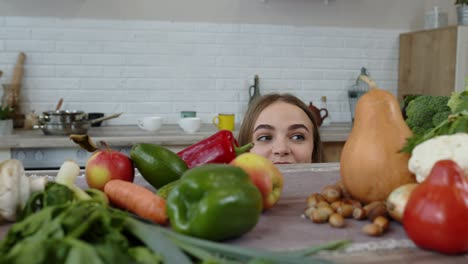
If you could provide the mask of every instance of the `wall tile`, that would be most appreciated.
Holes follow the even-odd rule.
[[[260,89],[262,94],[272,92],[293,93],[306,102],[320,103],[321,96],[326,96],[331,118],[335,122],[351,121],[346,90],[355,82],[362,66],[367,67],[377,84],[395,94],[398,83],[398,36],[405,30],[390,29],[319,27],[301,27],[277,25],[221,24],[160,21],[87,19],[83,18],[17,17],[2,16],[0,20],[0,67],[5,72],[2,78],[6,82],[10,80],[18,52],[25,51],[27,56],[22,91],[22,110],[49,110],[54,107],[59,98],[63,97],[67,107],[81,108],[86,111],[99,111],[107,113],[125,112],[120,118],[107,121],[107,124],[133,124],[139,116],[159,114],[164,117],[166,122],[176,123],[181,110],[195,109],[204,122],[211,123],[211,118],[218,112],[232,112],[236,114],[236,122],[240,122],[248,103],[249,89],[256,74],[260,75]]]

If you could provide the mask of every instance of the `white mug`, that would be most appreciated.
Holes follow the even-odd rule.
[[[179,121],[179,126],[187,133],[193,133],[197,132],[200,128],[201,124],[201,119],[198,117],[187,117],[185,118],[181,118]]]
[[[142,129],[148,131],[158,131],[162,126],[163,121],[162,117],[154,116],[150,117],[144,117],[137,120],[137,125]]]

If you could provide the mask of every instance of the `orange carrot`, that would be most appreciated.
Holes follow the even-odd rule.
[[[161,224],[166,224],[168,220],[166,209],[166,202],[165,200],[149,190],[143,187],[130,182],[114,179],[116,180],[111,180],[105,184],[104,189],[105,194],[107,195],[111,203],[118,207],[129,211],[141,217],[155,222]]]

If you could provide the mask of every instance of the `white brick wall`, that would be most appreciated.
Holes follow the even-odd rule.
[[[261,93],[276,92],[287,92],[295,94],[307,103],[311,101],[318,105],[321,96],[327,96],[331,119],[337,122],[350,120],[347,89],[355,80],[362,66],[367,67],[373,77],[381,87],[396,94],[398,77],[398,36],[403,30],[393,30],[361,28],[302,27],[265,25],[188,23],[177,23],[161,21],[135,21],[17,17],[0,17],[0,69],[5,73],[0,82],[6,83],[10,81],[18,52],[23,51],[27,56],[22,94],[22,108],[24,113],[33,110],[40,112],[53,109],[60,97],[64,98],[63,109],[78,109],[90,112],[104,112],[108,114],[123,111],[123,115],[117,119],[110,120],[107,124],[134,124],[137,117],[148,115],[162,115],[167,123],[176,123],[180,110],[196,110],[205,123],[209,123],[217,112],[234,112],[239,123],[248,103],[248,88],[253,82],[254,75],[259,73]]]

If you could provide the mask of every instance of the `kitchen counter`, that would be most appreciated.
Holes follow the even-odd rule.
[[[468,255],[449,256],[419,249],[408,239],[401,224],[392,221],[389,229],[382,237],[371,237],[364,235],[361,231],[362,226],[370,222],[346,219],[346,226],[340,229],[331,227],[327,224],[315,224],[301,216],[305,206],[306,197],[311,193],[318,192],[326,185],[336,182],[339,178],[339,163],[322,163],[320,164],[295,164],[278,166],[285,177],[285,184],[283,193],[277,205],[262,214],[259,222],[254,229],[239,238],[224,242],[231,244],[253,248],[264,248],[272,250],[279,250],[296,249],[340,239],[348,239],[353,242],[346,248],[338,251],[320,253],[319,257],[331,260],[340,263],[425,263],[433,264],[438,263],[468,263]],[[29,171],[28,174],[56,176],[56,171]],[[137,174],[135,182],[146,187],[150,188],[142,177]],[[4,237],[9,225],[0,225],[0,238]],[[77,181],[79,186],[85,186],[84,177],[80,176]]]
[[[64,157],[75,159],[82,167],[90,154],[81,149],[67,136],[62,136],[44,135],[40,128],[38,130],[15,130],[12,135],[0,137],[0,160],[15,158],[23,161],[27,169],[34,168],[55,168],[62,163]],[[165,124],[158,132],[150,132],[142,130],[135,125],[108,126],[98,127],[91,127],[88,132],[94,142],[104,141],[111,147],[127,154],[133,145],[139,143],[149,143],[161,145],[175,152],[179,151],[217,132],[216,127],[211,124],[202,124],[201,128],[198,132],[191,134],[186,133],[175,124]],[[324,146],[326,161],[331,162],[339,161],[341,150],[351,130],[351,123],[336,123],[320,128],[321,136]],[[237,136],[237,130],[233,132]]]
[[[123,146],[143,142],[170,146],[191,145],[215,133],[217,130],[212,124],[203,124],[198,132],[191,134],[185,133],[176,124],[165,124],[158,132],[149,132],[141,130],[135,125],[92,127],[88,130],[88,134],[96,142],[103,140],[110,145]],[[12,135],[0,137],[0,149],[9,148],[44,148],[67,147],[74,147],[77,145],[66,136],[60,136],[44,135],[41,130],[15,130]],[[351,123],[337,123],[324,127],[320,127],[322,141],[327,142],[345,142],[351,129]],[[233,134],[237,134],[237,129]]]

